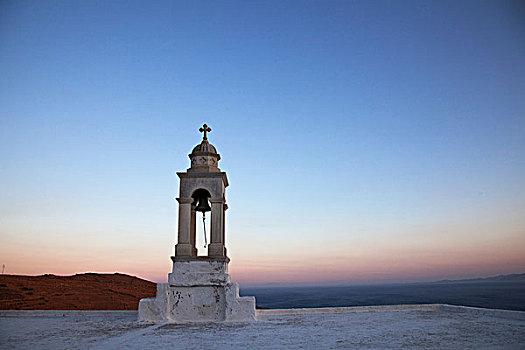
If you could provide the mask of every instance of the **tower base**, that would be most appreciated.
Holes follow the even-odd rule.
[[[239,297],[238,283],[231,283],[228,271],[229,258],[191,257],[193,258],[172,257],[173,263],[173,272],[168,275],[168,283],[157,284],[157,296],[153,298],[141,299],[139,303],[138,316],[138,321],[165,321],[177,323],[204,322],[243,322],[255,320],[255,297]]]

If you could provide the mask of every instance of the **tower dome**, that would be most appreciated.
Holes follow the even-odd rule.
[[[217,151],[215,147],[206,140],[203,140],[200,144],[194,147],[191,154],[199,152],[200,153],[208,153],[217,154]]]
[[[194,147],[189,157],[191,161],[191,167],[186,171],[191,172],[218,172],[222,171],[218,168],[218,163],[220,159],[220,155],[218,154],[216,149],[213,145],[209,143],[207,137],[207,133],[211,131],[211,129],[206,123],[198,130],[203,133],[203,138],[202,142],[198,145]]]

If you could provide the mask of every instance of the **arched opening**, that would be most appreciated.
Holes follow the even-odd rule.
[[[192,237],[191,239],[193,244],[197,250],[197,256],[208,256],[208,248],[211,238],[211,208],[209,199],[211,198],[211,194],[206,190],[201,188],[196,190],[192,195],[193,200],[192,205]]]

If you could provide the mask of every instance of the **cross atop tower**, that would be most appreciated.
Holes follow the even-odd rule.
[[[210,127],[209,128],[207,124],[203,124],[203,127],[200,128],[199,131],[204,133],[203,138],[203,140],[207,140],[207,132],[211,132],[212,129]]]

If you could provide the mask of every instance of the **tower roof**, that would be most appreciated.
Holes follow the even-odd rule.
[[[216,148],[208,142],[207,133],[211,131],[211,129],[206,123],[198,130],[203,133],[203,137],[202,142],[198,145],[194,147],[189,157],[191,160],[191,167],[187,170],[190,172],[220,172],[220,169],[218,167],[218,161],[220,160],[220,156],[217,152]]]
[[[192,153],[202,152],[209,153],[217,154],[217,151],[215,147],[206,140],[204,138],[201,143],[193,148]]]

